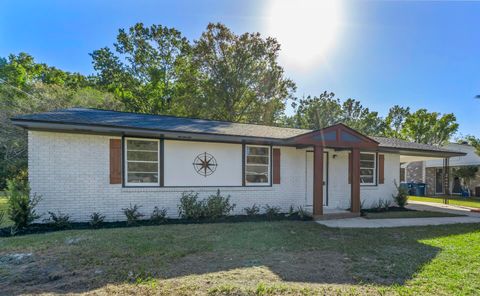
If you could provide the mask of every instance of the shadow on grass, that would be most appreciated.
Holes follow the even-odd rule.
[[[29,261],[12,264],[0,261],[0,286],[8,287],[3,291],[8,294],[37,293],[59,293],[90,292],[110,284],[116,285],[142,282],[146,279],[175,280],[188,284],[193,275],[203,277],[207,286],[221,283],[256,284],[260,281],[275,282],[295,282],[305,284],[351,284],[368,283],[380,285],[402,284],[411,279],[422,267],[430,262],[442,250],[419,242],[423,240],[469,233],[478,229],[478,225],[457,225],[384,229],[331,229],[312,222],[282,221],[278,222],[233,223],[190,225],[170,225],[119,229],[77,230],[16,238],[2,238],[0,242],[5,248],[0,255],[31,251],[33,255]]]

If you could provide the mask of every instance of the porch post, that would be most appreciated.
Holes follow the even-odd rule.
[[[314,195],[313,202],[313,216],[323,215],[323,157],[323,147],[318,145],[314,146],[314,192],[313,190]]]
[[[352,178],[351,183],[351,212],[356,213],[360,213],[360,150],[357,148],[353,148],[352,151],[351,166],[350,166],[352,170],[351,174]]]
[[[449,173],[450,168],[449,163],[449,158],[445,158],[443,162],[443,178],[444,192],[446,196],[449,196],[450,194],[450,187],[449,189],[450,183],[450,178]]]

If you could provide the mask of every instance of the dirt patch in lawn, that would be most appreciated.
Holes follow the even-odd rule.
[[[60,292],[64,291],[73,292],[85,291],[85,283],[91,280],[91,274],[85,270],[73,270],[65,266],[62,262],[61,258],[67,254],[58,253],[58,249],[56,253],[48,251],[30,253],[27,259],[17,260],[0,260],[0,269],[1,273],[0,280],[0,286],[5,287],[2,291],[6,295],[17,295],[27,293],[54,292]],[[12,258],[17,254],[1,254],[0,258]]]
[[[8,295],[17,295],[27,293],[65,293],[92,292],[105,286],[159,280],[163,283],[176,283],[180,284],[191,283],[205,287],[221,284],[234,284],[244,286],[254,286],[263,281],[272,282],[288,282],[328,284],[342,284],[355,283],[348,269],[348,259],[340,253],[325,251],[281,252],[275,251],[268,254],[238,253],[222,254],[212,252],[193,254],[171,261],[164,266],[148,266],[145,270],[139,271],[134,269],[128,272],[124,271],[124,277],[115,277],[107,276],[108,272],[103,271],[105,266],[98,266],[90,268],[72,268],[62,262],[68,254],[61,252],[57,249],[55,254],[47,250],[40,253],[33,253],[28,259],[21,262],[4,262],[0,268],[8,273],[0,277],[0,286],[8,287],[2,292]],[[3,254],[10,259],[10,254]]]
[[[161,274],[161,277],[169,278],[176,277],[228,271],[236,269],[249,268],[265,268],[272,272],[269,280],[277,280],[293,282],[326,283],[353,283],[354,281],[348,270],[348,258],[338,252],[324,251],[304,251],[302,252],[272,252],[268,254],[229,254],[205,253],[186,256],[170,263],[170,268],[165,272]]]

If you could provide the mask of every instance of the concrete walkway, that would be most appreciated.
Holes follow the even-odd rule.
[[[432,211],[449,213],[461,215],[466,215],[474,217],[480,217],[480,212],[472,212],[471,210],[476,208],[446,204],[443,204],[430,202],[410,201],[406,207],[412,209],[420,211]]]
[[[422,211],[430,211],[443,212],[462,215],[466,215],[467,216],[451,217],[414,218],[382,219],[366,219],[361,217],[353,218],[330,220],[317,221],[317,223],[330,227],[343,228],[377,228],[400,227],[420,226],[453,224],[462,223],[480,223],[480,213],[470,212],[470,209],[449,205],[419,202],[410,202],[407,208]]]

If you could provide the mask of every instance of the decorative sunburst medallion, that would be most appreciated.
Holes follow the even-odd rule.
[[[216,159],[210,154],[206,152],[199,154],[194,160],[193,165],[196,172],[201,175],[205,177],[206,177],[214,173],[218,165]]]

